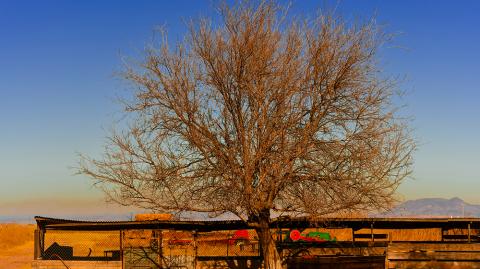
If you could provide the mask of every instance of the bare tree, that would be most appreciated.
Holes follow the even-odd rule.
[[[266,268],[282,268],[281,262],[269,229],[272,215],[322,216],[333,213],[384,208],[391,204],[396,188],[411,172],[412,152],[415,148],[404,119],[397,117],[397,107],[391,102],[396,85],[383,77],[377,62],[378,49],[388,38],[374,22],[351,24],[335,16],[320,14],[312,20],[303,21],[289,19],[281,6],[269,1],[256,2],[241,2],[233,6],[224,5],[220,10],[222,22],[214,25],[207,19],[191,25],[189,34],[173,48],[169,47],[165,34],[161,44],[148,49],[141,65],[129,67],[124,76],[134,85],[135,97],[126,104],[126,112],[134,118],[128,129],[112,134],[102,159],[81,158],[80,172],[94,178],[112,199],[120,203],[163,212],[207,212],[214,215],[230,212],[249,223],[257,232],[262,245]]]

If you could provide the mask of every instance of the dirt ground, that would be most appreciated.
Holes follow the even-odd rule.
[[[34,225],[18,224],[0,224],[0,268],[11,269],[29,269],[33,258],[33,235],[35,227]]]

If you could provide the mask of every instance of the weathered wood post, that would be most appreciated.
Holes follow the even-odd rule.
[[[43,259],[44,253],[44,243],[45,231],[43,227],[41,227],[37,226],[37,228],[34,232],[34,260]]]

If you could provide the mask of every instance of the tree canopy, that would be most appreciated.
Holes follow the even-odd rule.
[[[350,24],[331,14],[320,14],[311,20],[296,20],[284,15],[284,9],[270,1],[241,2],[233,6],[224,5],[221,9],[221,23],[215,25],[207,18],[191,24],[189,34],[172,48],[164,35],[160,44],[150,47],[139,65],[129,67],[123,75],[133,86],[135,98],[127,102],[126,113],[134,116],[128,128],[111,134],[102,159],[82,158],[80,172],[97,180],[111,198],[118,202],[158,211],[175,213],[184,211],[207,212],[216,215],[229,212],[253,224],[268,221],[272,214],[314,216],[350,211],[384,208],[391,204],[397,186],[411,173],[412,153],[415,147],[406,120],[397,116],[397,106],[391,102],[396,88],[394,82],[384,76],[378,65],[378,49],[389,37],[373,22]]]

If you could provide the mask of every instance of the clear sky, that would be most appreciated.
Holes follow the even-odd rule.
[[[0,215],[27,214],[63,214],[76,212],[80,214],[112,212],[113,208],[102,205],[102,193],[91,186],[93,182],[82,176],[75,175],[71,167],[76,165],[78,151],[94,156],[100,155],[107,131],[121,115],[121,106],[114,100],[125,92],[125,84],[115,76],[115,72],[122,70],[122,56],[137,57],[152,38],[154,27],[164,25],[169,31],[170,39],[181,38],[185,30],[185,20],[193,16],[214,14],[212,1],[0,1]],[[478,118],[480,114],[480,1],[292,1],[291,14],[309,14],[325,6],[336,7],[337,12],[348,18],[369,18],[375,15],[378,22],[385,25],[388,32],[399,33],[393,44],[382,50],[382,65],[388,74],[406,78],[400,86],[410,93],[401,101],[407,104],[404,113],[414,116],[413,127],[420,144],[415,156],[415,179],[406,181],[398,190],[405,200],[426,197],[459,197],[471,203],[480,203],[478,192],[480,185],[480,122]]]

